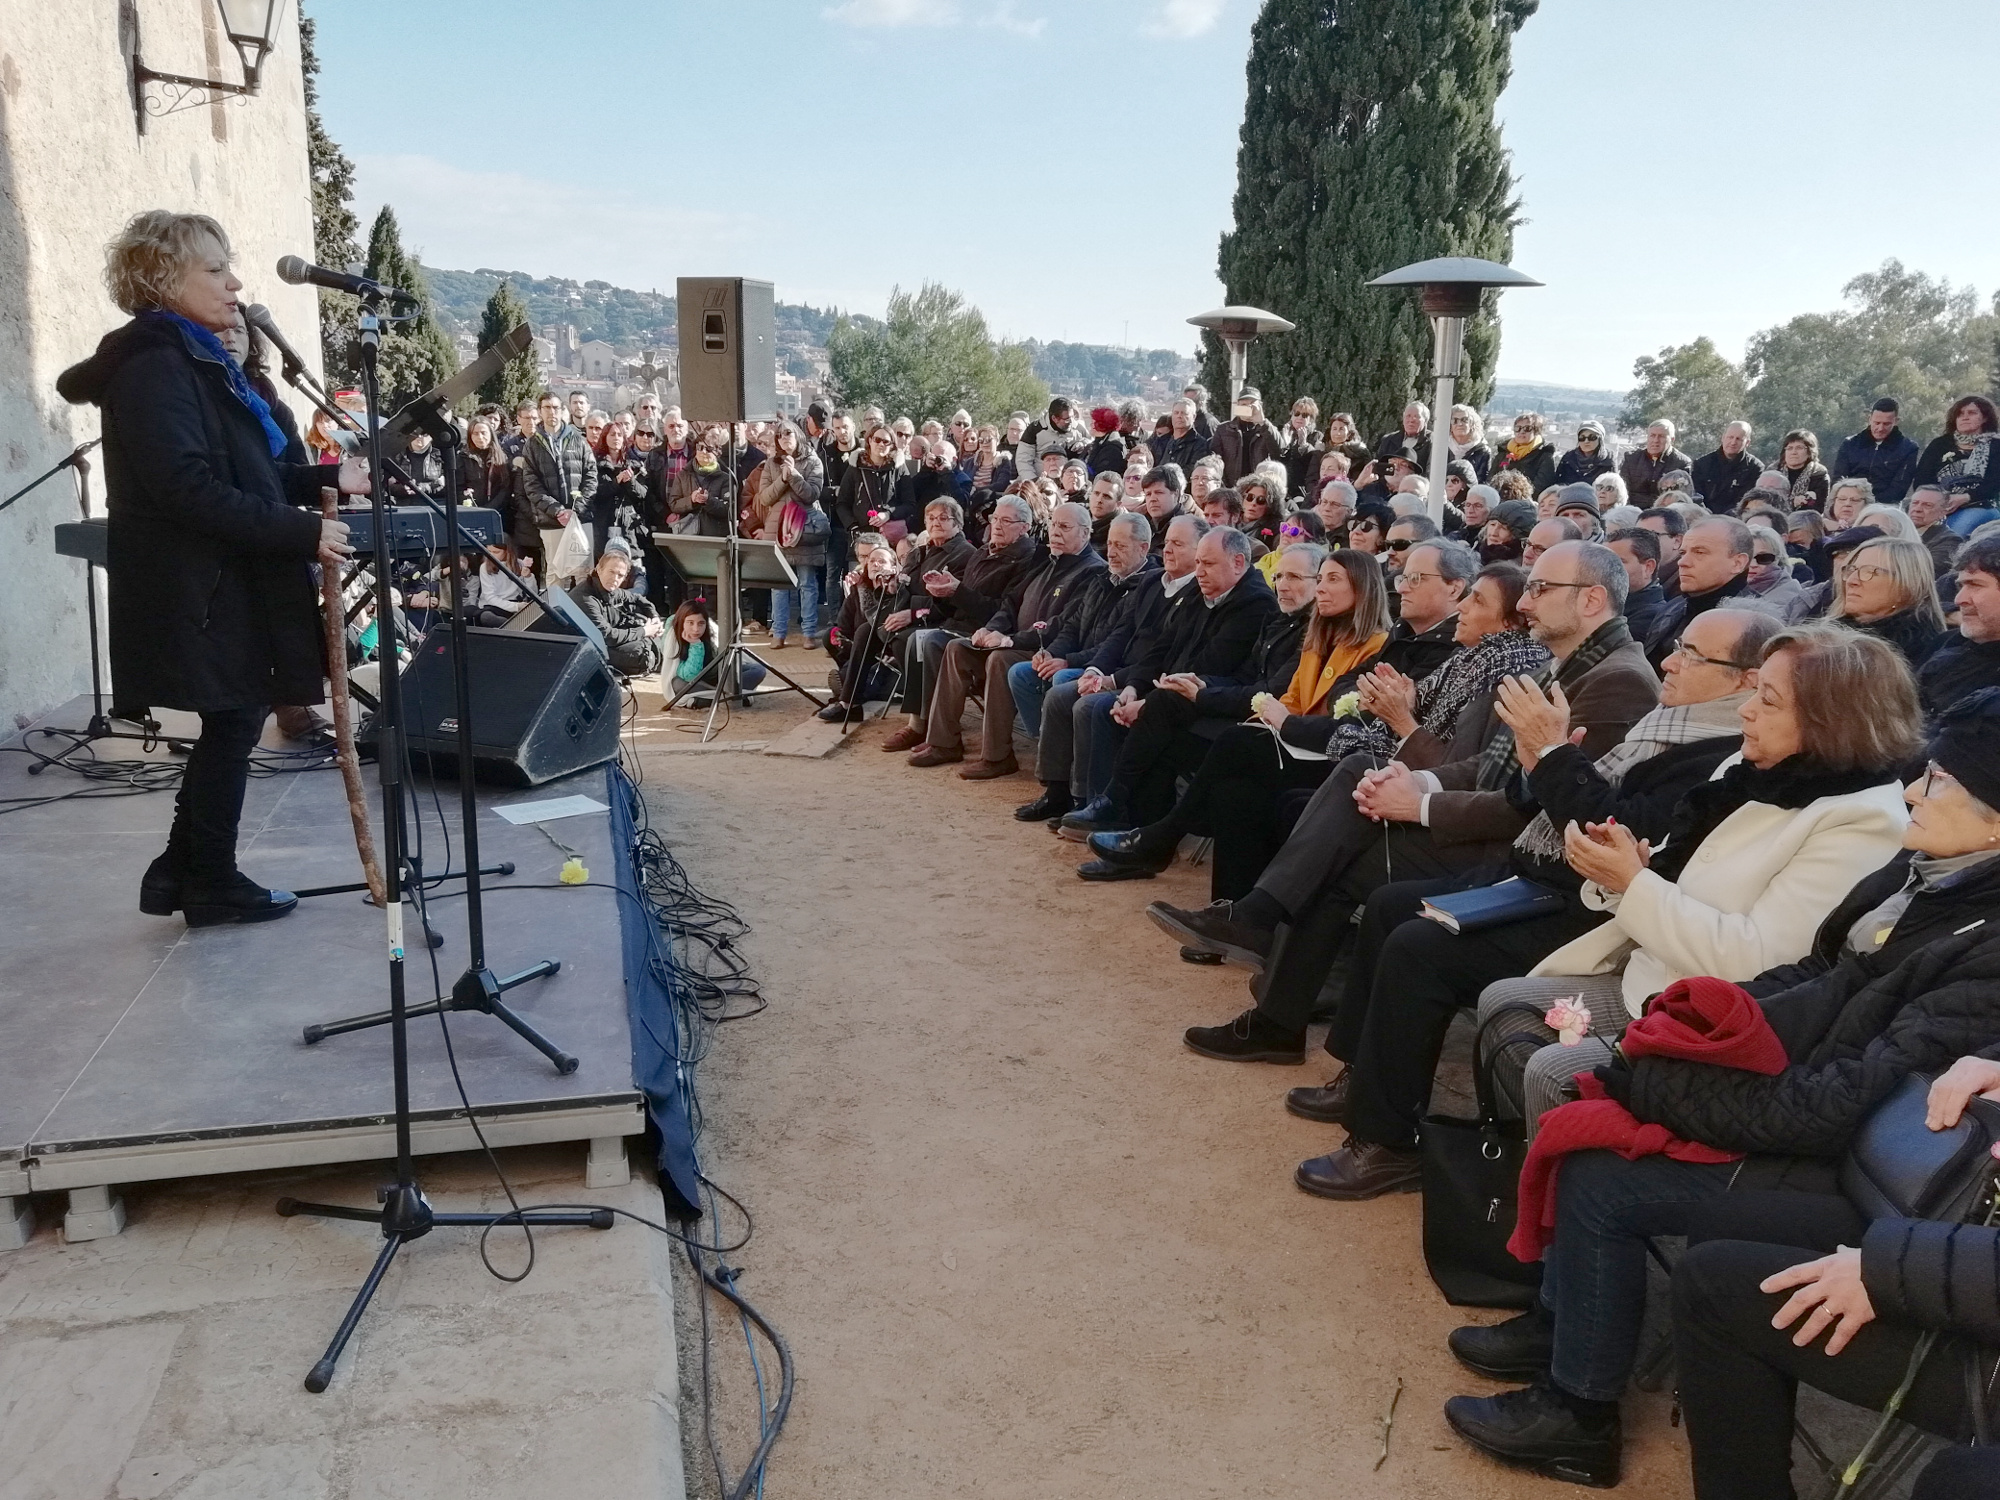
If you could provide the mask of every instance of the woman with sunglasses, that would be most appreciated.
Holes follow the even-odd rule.
[[[1290,545],[1306,543],[1328,546],[1325,527],[1319,516],[1311,510],[1298,510],[1287,515],[1275,526],[1275,539],[1265,556],[1257,560],[1255,565],[1270,582],[1274,579],[1282,550]],[[1249,508],[1246,496],[1246,522]]]
[[[1761,600],[1760,608],[1787,624],[1794,624],[1806,618],[1810,611],[1812,600],[1806,589],[1792,573],[1791,560],[1778,533],[1769,526],[1754,525],[1750,528],[1752,540],[1751,564],[1746,576],[1749,591]]]
[[[1576,446],[1562,455],[1556,470],[1557,484],[1594,483],[1601,474],[1615,473],[1615,464],[1609,452],[1609,445],[1603,425],[1595,420],[1587,420],[1579,424],[1576,436]]]
[[[1447,445],[1450,463],[1463,462],[1469,465],[1473,475],[1467,485],[1485,482],[1493,460],[1493,451],[1485,440],[1484,419],[1476,408],[1459,403],[1451,408]]]
[[[886,530],[895,504],[898,481],[901,477],[896,456],[894,434],[886,424],[875,421],[866,428],[858,461],[851,463],[834,499],[834,517],[838,525],[852,535],[867,532],[882,535],[892,547],[913,528],[902,524],[893,535]]]
[[[1945,639],[1945,627],[1929,551],[1922,543],[1904,538],[1883,537],[1865,543],[1848,555],[1840,569],[1828,619],[1843,622],[1887,642],[1898,650],[1914,672]]]
[[[1375,501],[1364,501],[1357,506],[1349,528],[1349,546],[1355,550],[1378,556],[1386,552],[1385,535],[1395,519],[1394,514],[1387,506]]]

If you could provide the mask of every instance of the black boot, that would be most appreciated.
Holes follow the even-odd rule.
[[[1012,814],[1017,821],[1034,822],[1060,818],[1070,812],[1074,804],[1067,782],[1044,783],[1041,796],[1033,802],[1017,807]]]
[[[1613,1488],[1619,1481],[1622,1430],[1616,1402],[1589,1402],[1571,1396],[1544,1380],[1528,1387],[1489,1398],[1458,1396],[1445,1402],[1446,1421],[1461,1437],[1491,1456],[1550,1478],[1597,1488]]]
[[[1305,1032],[1287,1033],[1254,1008],[1242,1013],[1232,1022],[1222,1026],[1188,1028],[1184,1034],[1185,1046],[1201,1055],[1224,1060],[1296,1065],[1304,1061]]]
[[[1528,1312],[1494,1325],[1466,1325],[1452,1331],[1447,1342],[1456,1359],[1476,1374],[1500,1382],[1533,1381],[1545,1377],[1553,1355],[1553,1318],[1539,1304]]]
[[[188,873],[187,819],[177,808],[166,849],[149,866],[142,878],[139,902],[139,910],[146,915],[167,916],[180,909],[182,902],[182,888]]]
[[[200,883],[191,877],[183,884],[182,908],[188,927],[268,921],[285,916],[298,906],[298,897],[289,891],[262,888],[240,871],[225,880],[213,883]]]

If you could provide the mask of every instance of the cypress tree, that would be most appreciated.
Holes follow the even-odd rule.
[[[1511,168],[1494,119],[1495,103],[1509,76],[1512,38],[1539,0],[1266,0],[1253,29],[1231,230],[1221,238],[1217,268],[1230,302],[1260,306],[1295,322],[1297,331],[1258,342],[1250,356],[1251,376],[1273,411],[1300,395],[1313,395],[1324,410],[1351,409],[1368,437],[1389,430],[1410,398],[1429,400],[1431,334],[1411,293],[1367,288],[1368,280],[1404,264],[1449,254],[1507,262],[1518,217]],[[1499,339],[1493,293],[1468,323],[1460,400],[1477,405],[1489,398]],[[1203,380],[1224,402],[1228,388],[1227,352],[1213,335],[1203,334]]]
[[[321,265],[345,270],[359,261],[358,219],[351,207],[355,170],[352,162],[326,132],[317,109],[317,76],[320,70],[315,47],[315,23],[301,10],[299,28],[309,170],[314,226],[314,260]],[[324,370],[331,376],[349,367],[348,351],[356,302],[345,294],[319,290],[320,335]]]
[[[385,316],[394,309],[384,304],[385,326],[378,358],[378,379],[385,410],[391,410],[450,376],[459,367],[455,347],[436,322],[427,283],[419,263],[404,252],[394,209],[385,203],[371,227],[365,275],[380,284],[404,289],[418,298],[418,311],[413,320],[387,325]]]
[[[531,347],[510,360],[481,386],[478,393],[481,400],[499,405],[510,421],[518,402],[531,399],[537,394],[540,384],[534,351]],[[485,304],[478,336],[478,349],[484,353],[515,327],[528,320],[528,309],[509,282],[503,279]]]

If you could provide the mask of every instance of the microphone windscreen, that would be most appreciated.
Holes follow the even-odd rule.
[[[290,284],[303,284],[306,280],[307,263],[295,255],[288,255],[277,261],[276,272],[280,279]]]

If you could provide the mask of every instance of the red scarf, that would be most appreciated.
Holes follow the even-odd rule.
[[[1562,1156],[1581,1150],[1611,1149],[1629,1160],[1660,1153],[1680,1161],[1715,1164],[1737,1160],[1742,1154],[1680,1139],[1664,1126],[1640,1123],[1621,1103],[1607,1097],[1596,1076],[1576,1075],[1583,1098],[1544,1113],[1520,1175],[1517,1224],[1507,1249],[1523,1263],[1539,1259],[1553,1238],[1556,1219],[1556,1185]],[[1646,1014],[1627,1028],[1618,1046],[1628,1060],[1650,1055],[1697,1061],[1773,1077],[1789,1064],[1783,1046],[1756,1001],[1739,986],[1716,978],[1698,977],[1677,982],[1651,1001]]]

